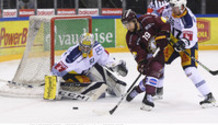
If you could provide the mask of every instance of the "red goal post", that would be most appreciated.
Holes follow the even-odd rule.
[[[89,33],[92,33],[92,20],[91,16],[74,16],[64,17],[60,16],[62,17],[55,17],[51,19],[51,32],[52,30],[51,35],[51,67],[50,67],[51,69],[54,64],[55,60],[55,43],[54,45],[55,41],[55,34],[54,29],[55,31],[54,27],[55,29],[55,20],[62,19],[80,19],[85,18],[89,20]]]

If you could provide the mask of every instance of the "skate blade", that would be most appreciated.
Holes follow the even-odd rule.
[[[146,111],[150,111],[154,108],[153,107],[148,105],[142,104],[142,107],[141,105],[140,110]]]
[[[218,107],[218,104],[216,103],[205,103],[207,104],[203,104],[200,106],[204,109],[214,107]]]
[[[163,96],[159,95],[155,95],[154,97],[153,95],[153,99],[154,101],[158,100],[162,100],[163,98]]]

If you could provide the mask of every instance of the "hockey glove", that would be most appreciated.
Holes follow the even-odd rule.
[[[184,38],[180,39],[176,44],[175,42],[173,46],[175,50],[175,51],[179,52],[184,51],[186,46],[190,45],[190,41],[188,39]]]
[[[139,64],[137,70],[138,68],[138,70],[141,74],[146,75],[147,71],[148,71],[147,64]]]
[[[150,55],[147,55],[147,59],[144,60],[139,63],[137,68],[140,73],[144,75],[146,75],[149,69],[149,68],[148,64],[149,66],[148,62],[150,62],[153,58],[152,59],[152,54],[148,54]]]

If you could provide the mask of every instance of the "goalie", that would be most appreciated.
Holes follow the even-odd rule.
[[[105,96],[105,92],[109,93],[109,94],[117,96],[121,96],[125,91],[126,83],[116,78],[113,74],[113,72],[117,72],[120,75],[124,77],[126,76],[128,71],[126,68],[126,63],[122,60],[116,62],[114,58],[112,58],[106,50],[96,41],[94,41],[94,36],[90,33],[85,33],[80,36],[79,44],[71,47],[64,53],[62,55],[59,62],[53,66],[52,70],[52,74],[57,77],[62,79],[57,81],[57,85],[56,91],[56,95],[53,99],[62,97],[76,99],[83,99],[87,97],[90,99],[95,100],[100,97]],[[52,93],[47,90],[53,90],[48,87],[45,90],[44,98],[49,99],[48,93]],[[49,87],[49,82],[48,85]]]

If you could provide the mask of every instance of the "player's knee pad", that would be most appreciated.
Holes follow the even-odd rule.
[[[154,63],[153,61],[150,65],[149,70],[147,74],[149,76],[151,76],[155,78],[160,78],[163,73],[163,65],[160,63],[156,61]]]

